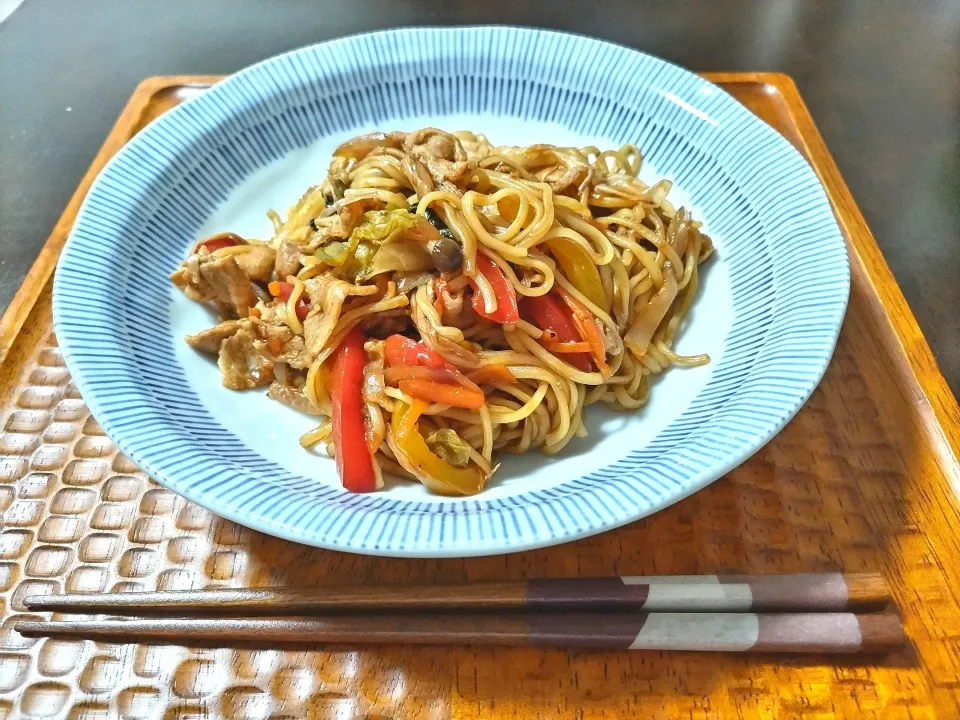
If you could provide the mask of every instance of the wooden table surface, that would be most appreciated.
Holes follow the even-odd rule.
[[[604,38],[650,52],[697,71],[781,71],[795,78],[954,390],[960,395],[960,182],[960,1],[922,0],[922,12],[898,1],[699,0],[487,0],[473,3],[382,0],[264,2],[257,0],[145,0],[91,4],[72,0],[26,0],[0,28],[0,309],[8,302],[132,90],[144,77],[166,73],[228,73],[278,52],[351,33],[401,25],[500,23],[550,27]]]

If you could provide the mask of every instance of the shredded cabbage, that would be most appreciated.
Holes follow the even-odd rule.
[[[420,219],[405,209],[368,211],[364,214],[365,222],[355,227],[350,240],[367,241],[383,244],[397,238],[396,236],[410,229],[419,223]]]
[[[405,240],[382,245],[376,252],[371,263],[362,275],[366,278],[386,272],[403,272],[422,271],[432,267],[431,257],[423,247],[417,243]]]

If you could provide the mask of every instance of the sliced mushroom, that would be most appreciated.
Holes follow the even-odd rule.
[[[462,251],[459,244],[453,239],[442,235],[439,239],[429,242],[428,247],[435,266],[440,271],[446,273],[453,272],[461,268],[463,259]]]

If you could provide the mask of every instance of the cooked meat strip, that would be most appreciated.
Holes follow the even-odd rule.
[[[271,280],[275,264],[276,252],[270,247],[266,245],[249,245],[248,251],[233,256],[240,268],[250,280],[267,282]]]
[[[218,258],[211,255],[191,255],[171,277],[175,285],[182,288],[187,296],[195,301],[216,303],[225,316],[247,317],[250,308],[256,305],[257,299],[250,280],[232,256]]]
[[[585,165],[577,165],[565,168],[557,167],[545,173],[540,173],[540,180],[550,184],[555,193],[562,194],[569,189],[579,190],[582,183],[586,180],[589,175],[590,169]]]
[[[219,353],[222,342],[237,333],[250,320],[227,320],[211,328],[198,333],[186,336],[186,342],[192,347],[203,352],[214,354]]]
[[[458,181],[465,180],[476,166],[474,162],[469,160],[466,152],[460,142],[455,136],[434,128],[427,128],[408,134],[403,141],[404,150],[425,166],[429,174],[440,188],[455,190]]]
[[[289,406],[298,411],[312,415],[320,415],[321,413],[314,407],[305,394],[303,388],[292,387],[283,384],[275,380],[270,386],[267,393],[268,397],[281,402]]]
[[[296,369],[308,369],[311,363],[305,348],[304,338],[296,334],[285,324],[270,324],[262,322],[257,325],[257,338],[255,345],[258,351],[267,359],[276,362],[284,362]]]
[[[234,334],[223,341],[220,347],[218,365],[221,371],[223,385],[231,389],[242,390],[269,384],[273,379],[273,363],[258,352],[255,344],[256,336],[252,324],[246,324]]]
[[[300,268],[302,254],[300,248],[293,243],[286,241],[282,241],[276,253],[274,269],[278,280],[284,280],[289,276],[296,275]]]
[[[221,258],[216,258],[209,262],[202,262],[199,267],[201,280],[213,289],[216,301],[222,305],[231,306],[237,316],[246,317],[249,313],[249,308],[255,306],[257,301],[256,295],[252,289],[249,277],[245,274],[233,257],[228,256]]]
[[[504,154],[523,169],[533,174],[542,182],[549,183],[556,194],[569,193],[573,190],[579,191],[580,187],[591,177],[591,167],[568,153],[558,152],[556,147],[544,144],[535,144],[523,148],[517,147],[503,149]],[[516,174],[509,165],[502,165],[499,169],[512,174]]]

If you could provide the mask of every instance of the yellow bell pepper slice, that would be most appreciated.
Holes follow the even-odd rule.
[[[596,265],[586,250],[571,240],[561,237],[548,239],[545,244],[559,265],[564,275],[577,290],[581,292],[584,296],[603,311],[609,312],[609,307],[599,272]]]
[[[464,469],[454,466],[432,452],[420,432],[417,420],[428,404],[420,400],[415,400],[413,406],[397,401],[391,418],[391,425],[394,438],[400,449],[413,464],[425,474],[433,478],[452,494],[470,495],[478,493],[483,488],[485,480],[484,474],[474,464]]]

